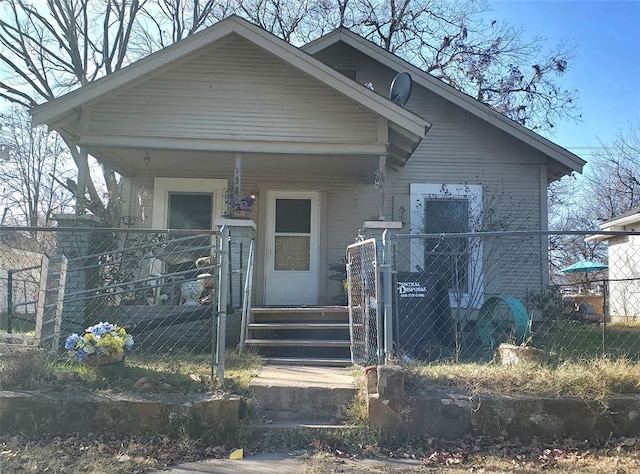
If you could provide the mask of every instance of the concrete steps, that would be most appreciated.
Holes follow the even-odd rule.
[[[256,348],[268,363],[319,366],[338,366],[345,367],[351,365],[348,308],[339,306],[330,306],[326,307],[259,307],[251,309],[251,318],[247,327],[247,337],[244,342],[246,346]]]
[[[255,402],[255,412],[252,417],[252,423],[287,427],[304,425],[325,426],[335,426],[341,411],[347,406],[352,404],[357,392],[356,384],[350,369],[329,367],[287,366],[266,365],[252,381],[249,388],[251,394]]]

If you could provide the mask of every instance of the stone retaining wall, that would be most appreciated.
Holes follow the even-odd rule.
[[[187,395],[131,395],[96,392],[16,392],[0,391],[0,416],[2,433],[13,432],[63,433],[162,434],[166,435],[185,433],[195,436],[218,433],[225,436],[234,433],[237,428],[240,414],[240,398],[235,396],[221,398],[207,394]]]
[[[437,388],[418,394],[408,395],[404,390],[404,374],[399,366],[380,366],[367,369],[369,422],[371,427],[386,431],[453,439],[466,435],[517,438],[524,440],[534,437],[603,440],[612,437],[634,437],[640,435],[640,394],[616,395],[607,401],[607,406],[595,401],[571,398],[545,397],[526,395],[492,396],[457,393],[449,387]]]

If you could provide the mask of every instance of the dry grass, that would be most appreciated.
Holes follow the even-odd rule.
[[[450,465],[431,462],[427,459],[398,461],[386,459],[374,459],[360,460],[346,459],[322,453],[318,453],[303,461],[302,474],[344,473],[355,474],[409,474],[418,473],[443,474],[448,473],[507,474],[532,474],[542,472],[557,474],[566,473],[601,474],[605,473],[628,474],[640,472],[640,460],[636,451],[596,450],[595,449],[564,453],[560,456],[545,459],[544,454],[539,456],[512,455],[508,456],[496,454],[482,453],[446,458],[452,461]]]
[[[408,367],[408,388],[419,389],[428,385],[451,386],[457,387],[474,394],[507,394],[521,393],[545,396],[554,396],[573,397],[604,402],[613,394],[636,393],[640,390],[640,364],[624,359],[611,359],[603,358],[592,361],[578,362],[565,362],[558,365],[530,364],[507,365],[470,363],[464,364],[445,363]]]
[[[254,353],[246,352],[241,356],[234,350],[226,354],[225,382],[222,387],[211,375],[210,358],[201,355],[174,357],[170,360],[147,357],[131,356],[127,358],[124,365],[97,367],[89,367],[71,359],[52,360],[43,354],[35,353],[23,354],[0,358],[0,388],[6,390],[59,390],[83,388],[89,390],[111,390],[117,392],[139,391],[141,378],[147,381],[144,391],[153,392],[199,393],[222,389],[237,392],[246,390],[251,379],[256,376],[262,364],[261,359]]]
[[[337,417],[342,422],[359,426],[367,426],[368,422],[368,397],[366,376],[363,376],[362,369],[354,367],[352,372],[354,379],[358,385],[358,389],[354,398],[351,403],[346,406],[340,407]]]

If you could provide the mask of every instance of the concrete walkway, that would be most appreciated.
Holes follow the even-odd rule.
[[[321,473],[395,473],[420,472],[420,467],[425,465],[422,461],[406,459],[380,458],[372,459],[344,459],[328,456],[319,458],[311,458],[307,456],[296,457],[286,453],[266,453],[248,456],[241,460],[217,459],[186,463],[174,467],[164,471],[160,471],[154,474],[170,473],[175,474],[192,474],[199,473],[222,474],[301,474],[306,472]]]
[[[331,389],[348,388],[352,389],[356,387],[354,378],[352,374],[352,369],[348,368],[322,367],[300,366],[289,366],[265,365],[260,370],[259,375],[250,382],[250,386],[275,387],[318,388],[327,388]]]
[[[260,402],[259,415],[266,415],[269,419],[269,428],[274,429],[285,426],[313,427],[313,424],[307,425],[300,420],[324,420],[328,422],[340,406],[352,400],[356,392],[356,383],[351,368],[264,365],[250,384],[250,389]],[[402,461],[385,459],[356,461],[336,458],[330,455],[311,458],[302,452],[289,453],[271,453],[247,455],[241,460],[215,459],[181,464],[163,472],[178,474],[208,473],[231,474],[245,473],[268,474],[308,473],[312,466],[314,472],[332,472],[380,472],[379,469]],[[368,471],[374,468],[379,470]],[[388,470],[382,472],[394,472]]]
[[[356,383],[351,370],[347,368],[295,366],[286,366],[266,365],[261,368],[259,374],[250,382],[249,391],[257,402],[254,421],[267,420],[271,423],[287,421],[309,422],[315,420],[317,424],[329,424],[335,419],[341,408],[347,406],[352,403],[356,394]]]

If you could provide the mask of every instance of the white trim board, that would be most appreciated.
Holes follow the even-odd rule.
[[[466,199],[469,203],[469,232],[480,232],[482,223],[482,186],[477,184],[472,185],[462,184],[410,183],[410,233],[415,234],[424,234],[424,209],[423,205],[425,198],[448,199]],[[450,303],[452,308],[479,308],[484,300],[483,277],[483,248],[481,240],[471,251],[468,270],[469,280],[469,292],[457,294],[454,290],[449,290]],[[410,254],[411,271],[416,271],[424,265],[424,245],[421,239],[411,239]]]

